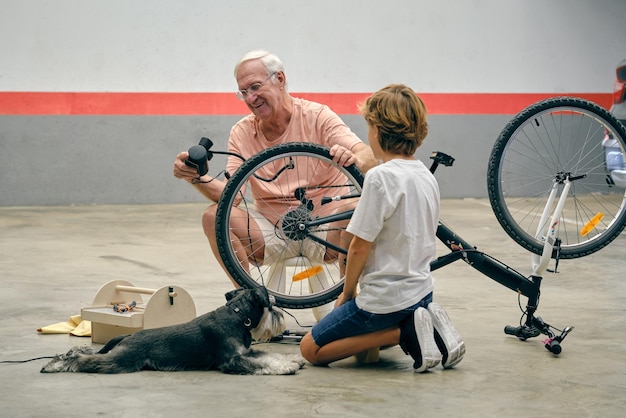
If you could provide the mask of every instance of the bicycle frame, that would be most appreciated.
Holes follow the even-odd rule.
[[[496,259],[478,250],[458,235],[440,220],[436,234],[438,239],[449,248],[451,252],[438,258],[431,262],[431,272],[436,270],[461,259],[480,272],[504,286],[529,298],[538,297],[539,287],[537,283],[530,279]]]
[[[572,177],[568,174],[559,173],[553,185],[536,232],[536,237],[540,239],[544,237],[544,247],[541,255],[533,253],[531,259],[533,273],[527,278],[505,264],[481,252],[457,235],[440,220],[436,235],[452,252],[440,257],[431,263],[431,271],[435,270],[460,259],[464,261],[491,279],[528,298],[525,313],[526,321],[518,327],[505,326],[505,334],[514,335],[522,341],[545,333],[548,338],[543,341],[545,348],[554,354],[559,354],[561,350],[560,343],[574,327],[569,326],[562,330],[560,335],[554,334],[550,325],[534,315],[538,307],[542,277],[552,257],[553,252],[556,246],[558,266],[558,249],[561,241],[556,237],[556,226],[560,217],[573,181],[585,176]],[[560,184],[564,186],[557,204],[553,211],[550,224],[546,225],[546,221],[550,215],[550,211],[554,204]],[[435,161],[431,167],[433,174],[438,165],[437,158],[442,153],[437,153],[432,157]],[[449,163],[444,165],[452,165],[453,158]]]

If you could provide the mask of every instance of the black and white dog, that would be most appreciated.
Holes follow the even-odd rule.
[[[65,354],[57,356],[41,369],[41,373],[68,372],[109,373],[126,373],[147,370],[175,371],[182,370],[219,370],[225,373],[235,374],[282,375],[296,373],[305,363],[301,357],[259,351],[249,348],[253,339],[262,342],[269,341],[271,337],[281,334],[285,329],[282,313],[274,309],[266,288],[238,289],[226,293],[226,305],[183,324],[139,331],[133,334],[112,338],[99,352],[89,346],[75,347]]]

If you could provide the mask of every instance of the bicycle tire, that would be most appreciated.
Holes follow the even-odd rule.
[[[501,132],[493,147],[489,160],[487,182],[489,199],[494,213],[501,226],[514,241],[529,251],[539,254],[543,251],[544,241],[540,229],[545,231],[546,225],[540,225],[541,213],[547,202],[551,187],[568,172],[573,176],[585,176],[572,182],[569,197],[556,226],[561,248],[555,247],[551,258],[573,259],[591,254],[611,243],[623,231],[626,221],[626,194],[624,188],[611,183],[612,178],[607,168],[603,139],[610,134],[615,140],[623,156],[626,149],[626,132],[624,126],[610,113],[596,104],[579,98],[567,97],[555,97],[538,102],[526,108],[512,119]]]
[[[245,161],[229,180],[218,203],[216,214],[216,239],[222,261],[233,279],[243,287],[266,286],[275,299],[277,305],[285,308],[302,309],[320,306],[335,300],[343,289],[343,279],[338,252],[334,260],[326,260],[321,256],[328,248],[307,236],[309,232],[324,238],[339,233],[347,226],[348,220],[313,226],[309,226],[310,222],[319,220],[333,213],[341,213],[354,207],[363,183],[363,173],[354,165],[343,167],[333,163],[328,148],[312,143],[293,142],[268,148]],[[270,239],[277,243],[271,254],[264,253],[261,261],[253,249],[256,242],[252,239],[260,235],[265,243]],[[269,220],[267,226],[252,230],[250,221],[252,208]],[[245,250],[245,257],[239,260],[235,247],[240,240],[230,238],[238,232],[246,234],[247,244],[239,248]],[[281,275],[281,271],[272,273],[272,269],[288,258],[296,263],[288,267],[292,275]],[[335,199],[322,205],[321,201],[331,193]],[[264,194],[266,199],[254,199]],[[314,206],[307,205],[309,199]],[[281,182],[275,182],[281,176]],[[344,199],[337,199],[340,194]]]

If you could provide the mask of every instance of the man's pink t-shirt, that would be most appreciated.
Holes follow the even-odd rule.
[[[266,139],[259,127],[257,118],[251,114],[239,121],[231,130],[229,141],[229,151],[241,155],[247,159],[271,146],[294,142],[308,142],[330,147],[337,144],[351,150],[356,145],[362,142],[334,112],[324,105],[294,97],[292,117],[286,131],[277,139],[271,142]],[[296,170],[286,170],[273,181],[265,182],[252,178],[250,182],[253,196],[256,202],[256,209],[272,222],[276,221],[287,208],[299,205],[294,196],[296,188],[308,185],[338,185],[345,184],[346,179],[337,177],[337,170],[330,170],[320,167],[319,161],[304,157],[299,157],[293,162],[298,165]],[[267,179],[271,178],[288,163],[281,159],[274,163],[265,165],[257,174]],[[316,208],[320,208],[319,201],[323,195],[328,195],[328,188],[315,188],[307,191],[307,198],[312,199]],[[226,169],[231,176],[243,162],[239,158],[229,157]],[[334,205],[330,204],[324,212],[328,212]],[[336,190],[331,194],[339,194],[340,190]],[[302,167],[306,164],[307,168]]]

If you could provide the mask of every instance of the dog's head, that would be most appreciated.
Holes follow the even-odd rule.
[[[252,289],[247,289],[239,288],[228,292],[225,296],[227,301],[226,305],[237,312],[242,318],[243,324],[251,333],[253,338],[258,341],[268,341],[274,336],[281,334],[285,329],[283,317],[281,312],[273,308],[274,302],[274,297],[270,295],[265,287],[259,287]]]
[[[248,299],[248,303],[257,305],[258,304],[263,307],[270,309],[273,307],[275,300],[273,296],[270,296],[266,288],[264,287],[257,287],[253,289],[242,288],[238,288],[230,291],[225,294],[226,301],[233,303],[230,301],[240,300],[244,298]]]

